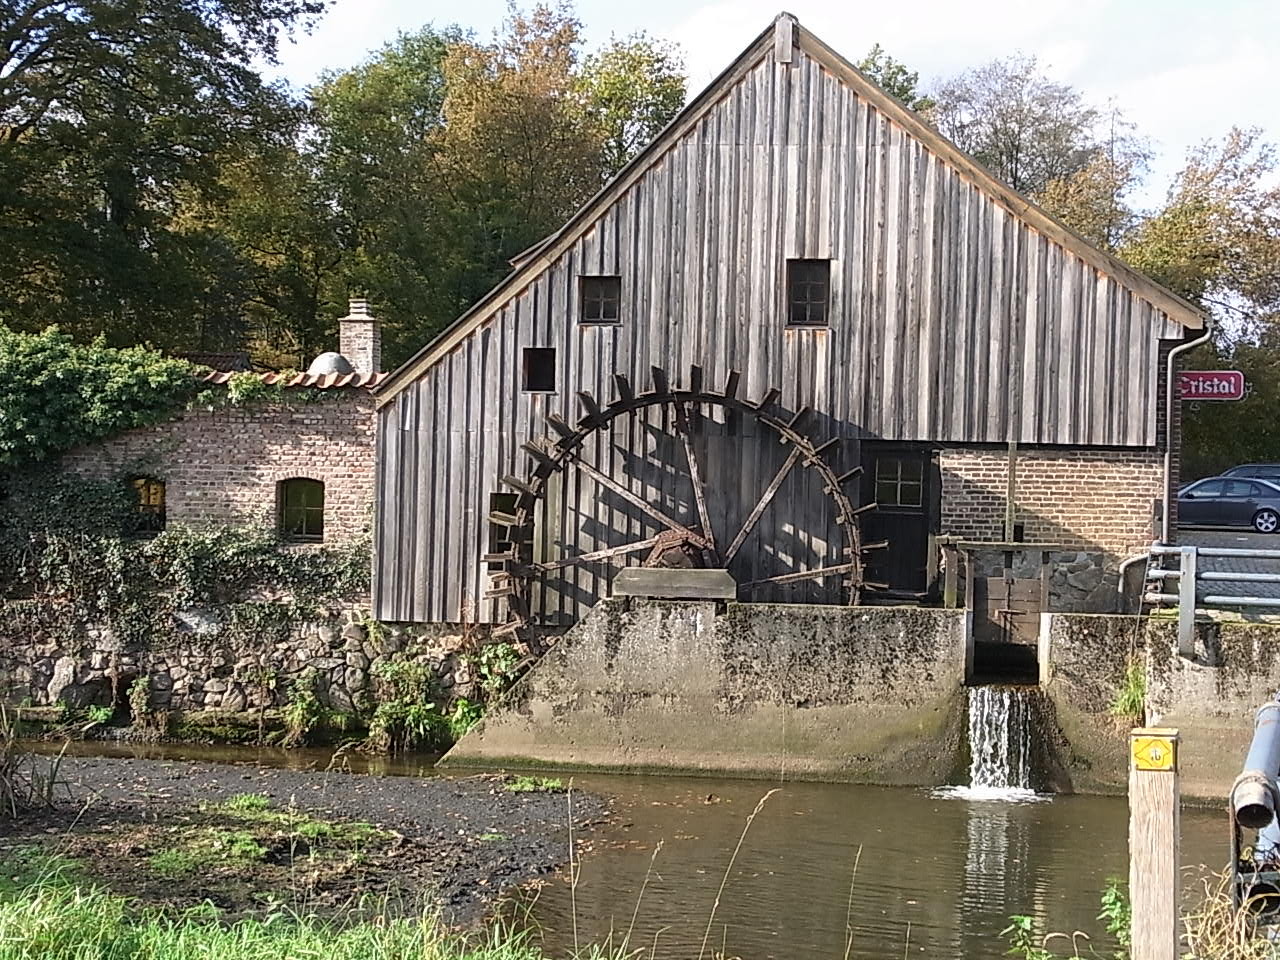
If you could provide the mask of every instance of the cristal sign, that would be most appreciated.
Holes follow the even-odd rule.
[[[1209,400],[1242,400],[1245,395],[1245,377],[1241,371],[1183,371],[1178,373],[1178,391],[1181,399],[1194,401]]]

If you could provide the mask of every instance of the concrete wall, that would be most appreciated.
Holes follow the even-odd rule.
[[[1043,686],[1055,717],[1056,735],[1049,738],[1058,777],[1055,789],[1097,793],[1124,793],[1127,787],[1128,733],[1137,720],[1113,715],[1110,708],[1121,688],[1130,657],[1137,657],[1146,669],[1146,724],[1178,728],[1181,736],[1180,772],[1183,797],[1222,803],[1242,766],[1252,734],[1255,709],[1280,691],[1280,624],[1208,620],[1197,624],[1196,653],[1188,659],[1177,654],[1176,624],[1172,619],[1055,614],[1044,618],[1040,654]]]
[[[1113,715],[1110,708],[1121,690],[1131,656],[1141,657],[1146,638],[1144,621],[1133,617],[1077,614],[1043,615],[1039,655],[1044,706],[1050,713],[1042,727],[1051,787],[1058,792],[1101,793],[1124,793],[1127,789],[1128,754],[1127,735],[1137,720]]]
[[[610,600],[601,603],[537,664],[477,728],[463,738],[443,760],[446,766],[486,763],[513,765],[702,772],[773,778],[849,780],[890,784],[941,784],[952,778],[964,735],[964,612],[913,608],[852,608],[806,605],[729,604],[718,611],[715,603]]]
[[[1210,798],[1221,804],[1241,769],[1253,732],[1253,717],[1259,706],[1280,692],[1280,624],[1231,621],[1198,624],[1195,653],[1189,658],[1177,656],[1176,624],[1170,621],[1151,622],[1148,634],[1148,717],[1150,724],[1179,728],[1181,735],[1180,767],[1183,795]]]

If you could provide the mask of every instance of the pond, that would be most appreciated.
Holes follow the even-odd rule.
[[[794,957],[917,957],[986,960],[1005,956],[1006,946],[998,936],[1012,914],[1030,914],[1040,930],[1082,931],[1103,954],[1109,947],[1098,914],[1098,897],[1108,878],[1127,873],[1127,807],[1124,798],[1073,796],[1021,798],[1020,802],[967,798],[964,792],[845,785],[639,776],[575,775],[571,789],[612,797],[612,822],[575,841],[581,863],[577,884],[569,885],[566,872],[518,895],[508,914],[533,925],[550,955],[567,956],[580,944],[625,937],[636,947],[658,945],[657,956],[677,960],[717,954],[749,960]],[[257,750],[249,748],[153,747],[84,743],[71,746],[74,752],[210,762],[247,762],[298,769],[327,769],[333,755],[329,750]],[[1218,811],[1190,808],[1182,811],[1183,864],[1218,867],[1226,861],[1226,817]],[[344,760],[355,773],[435,777],[430,756],[388,760],[356,756]],[[726,881],[726,869],[741,838],[741,846]],[[747,818],[763,803],[743,839]],[[1187,870],[1189,887],[1199,871]]]
[[[1062,796],[1035,802],[972,801],[927,790],[799,783],[774,784],[694,779],[580,776],[577,788],[614,795],[617,821],[583,856],[578,884],[552,883],[538,891],[532,911],[549,949],[566,952],[573,946],[575,908],[580,943],[626,934],[635,915],[631,943],[646,946],[659,942],[659,957],[698,958],[705,935],[710,950],[749,960],[808,956],[875,958],[910,956],[980,960],[1005,956],[1006,945],[997,936],[1013,913],[1033,915],[1040,930],[1084,931],[1102,951],[1107,939],[1097,916],[1098,897],[1108,877],[1127,874],[1127,807],[1124,798]],[[1213,811],[1186,809],[1183,814],[1183,864],[1223,864],[1226,852],[1226,817]],[[749,814],[774,786],[742,844],[708,933],[708,921],[729,861]]]

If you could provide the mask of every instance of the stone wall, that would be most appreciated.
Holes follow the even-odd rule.
[[[74,708],[125,703],[129,688],[139,676],[148,679],[150,709],[181,714],[215,711],[231,714],[276,708],[287,702],[296,681],[315,670],[315,689],[324,706],[350,713],[373,684],[378,666],[386,662],[408,660],[429,664],[443,697],[474,695],[476,679],[470,662],[480,634],[451,625],[405,626],[371,625],[358,609],[331,610],[327,617],[290,627],[287,637],[272,639],[231,630],[227,610],[186,610],[177,614],[181,624],[175,639],[149,644],[121,642],[107,627],[88,623],[71,630],[60,629],[73,618],[47,601],[13,601],[0,606],[8,632],[0,626],[0,698],[12,705],[52,706],[61,701]],[[57,631],[39,629],[40,620],[60,625]]]
[[[342,541],[365,533],[370,528],[375,460],[375,422],[372,393],[362,388],[295,387],[286,392],[289,402],[191,411],[154,426],[127,431],[103,443],[69,452],[63,459],[68,468],[88,475],[107,476],[124,472],[148,475],[165,482],[166,515],[168,523],[222,522],[275,525],[278,482],[300,476],[325,483],[324,541]]]
[[[773,778],[843,780],[891,784],[942,784],[955,776],[964,733],[964,612],[953,610],[750,604],[613,600],[596,605],[445,758],[446,766],[485,763],[598,769],[684,771]]]

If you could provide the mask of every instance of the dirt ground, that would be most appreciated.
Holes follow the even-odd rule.
[[[474,921],[491,910],[502,891],[552,873],[568,859],[569,796],[564,790],[510,792],[511,778],[489,775],[456,779],[370,776],[338,772],[294,771],[256,766],[109,757],[66,757],[60,771],[66,786],[55,809],[0,826],[0,861],[12,881],[35,850],[65,858],[69,872],[79,872],[145,904],[183,909],[210,903],[230,915],[276,907],[330,914],[358,905],[367,910],[402,912],[434,902],[454,924]],[[575,842],[603,820],[607,806],[601,798],[574,792],[572,798]]]

